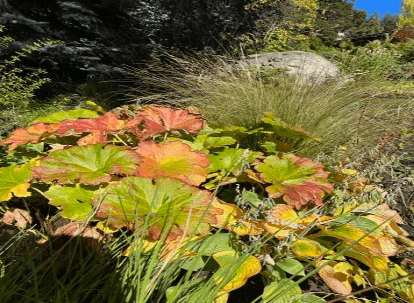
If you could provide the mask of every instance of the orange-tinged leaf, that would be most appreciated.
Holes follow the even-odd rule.
[[[318,274],[329,288],[335,292],[342,295],[348,295],[351,293],[352,289],[348,280],[346,279],[349,277],[342,275],[338,275],[335,271],[334,266],[333,268],[330,264],[325,266],[319,270]],[[319,266],[323,264],[325,262],[321,261],[317,262],[317,266]]]
[[[121,130],[125,124],[125,121],[121,120],[119,116],[112,112],[108,112],[101,116],[96,118],[92,118],[84,119],[80,118],[76,120],[65,120],[59,123],[57,128],[55,132],[60,135],[66,136],[67,135],[73,135],[87,133],[91,134],[81,139],[78,141],[78,145],[85,145],[90,144],[103,143],[107,141],[107,135]]]
[[[191,132],[196,132],[202,129],[206,126],[206,120],[201,114],[192,114],[183,109],[173,109],[168,107],[162,106],[151,105],[137,111],[137,115],[126,124],[125,128],[129,131],[133,133],[139,138],[143,139],[154,135],[157,133],[165,131],[170,131],[174,129],[182,129]]]
[[[218,210],[221,210],[220,214],[215,215],[217,221],[211,225],[214,227],[227,229],[239,235],[257,235],[263,233],[259,223],[252,220],[243,219],[245,215],[243,211],[237,206],[233,204],[224,202],[217,198],[214,199],[211,206]]]
[[[209,165],[209,161],[204,153],[197,151],[192,151],[188,145],[178,141],[172,142],[168,142],[164,144],[158,144],[152,141],[140,143],[140,145],[135,151],[142,161],[136,174],[138,176],[153,178],[164,176],[180,179],[189,184],[197,186],[206,180],[207,176],[206,166],[207,168]]]
[[[31,126],[26,129],[20,128],[12,132],[10,137],[4,141],[0,143],[0,146],[6,145],[11,143],[9,150],[14,150],[17,146],[26,144],[27,143],[38,143],[41,139],[46,138],[53,134],[57,127],[56,123],[48,125],[43,123],[38,123]]]
[[[78,182],[89,185],[97,185],[103,182],[109,182],[111,178],[110,174],[131,174],[136,171],[139,158],[134,152],[123,146],[103,146],[103,144],[96,144],[82,147],[72,147],[67,149],[54,151],[49,156],[42,159],[40,166],[32,168],[34,178],[40,179],[44,182],[49,183],[55,180],[62,184],[68,184]]]
[[[322,205],[322,199],[325,193],[330,193],[333,189],[333,185],[327,182],[328,173],[324,171],[322,163],[314,163],[310,158],[299,158],[292,154],[286,154],[281,157],[273,155],[266,158],[263,163],[256,166],[256,169],[261,172],[261,178],[265,181],[273,184],[265,189],[272,198],[282,197],[286,203],[299,209],[311,202],[317,205]]]

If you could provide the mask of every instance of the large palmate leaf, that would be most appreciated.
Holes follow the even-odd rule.
[[[55,133],[61,135],[65,136],[81,134],[86,133],[91,133],[78,141],[78,145],[84,145],[107,142],[107,135],[121,130],[125,123],[118,115],[112,112],[107,112],[102,116],[95,118],[84,119],[70,120],[65,120],[59,123]]]
[[[3,142],[0,142],[0,146],[11,144],[9,147],[9,150],[13,150],[20,145],[23,145],[27,143],[38,143],[41,139],[46,138],[53,134],[57,127],[55,124],[48,125],[43,123],[38,123],[31,126],[26,129],[20,128],[12,132],[11,136]]]
[[[166,141],[180,141],[185,143],[190,146],[193,150],[202,151],[208,153],[209,153],[211,149],[218,148],[230,145],[233,145],[236,141],[234,138],[230,137],[211,137],[207,135],[201,134],[200,134],[195,138],[194,142],[186,140],[180,138],[176,138],[172,137],[167,139]]]
[[[105,225],[114,228],[127,227],[141,232],[146,218],[148,224],[146,232],[149,240],[156,240],[160,238],[163,228],[166,228],[168,232],[168,239],[173,240],[183,235],[190,235],[194,233],[197,235],[206,235],[210,228],[210,223],[217,223],[216,215],[221,213],[221,211],[210,206],[211,193],[205,190],[200,190],[196,187],[189,185],[183,181],[176,179],[164,177],[155,179],[139,177],[128,177],[116,183],[109,185],[96,213],[96,217],[103,221]],[[97,205],[97,201],[93,202]],[[134,225],[138,222],[138,226]]]
[[[39,165],[39,161],[36,157],[30,161],[26,163],[21,166],[13,165],[6,167],[0,168],[0,201],[8,201],[13,195],[17,197],[26,197],[32,195],[28,190],[30,186],[29,182],[31,178],[32,173],[30,168]]]
[[[162,106],[151,105],[137,111],[136,116],[125,125],[125,129],[136,135],[138,138],[143,139],[164,131],[170,131],[176,129],[182,129],[191,132],[197,132],[206,126],[206,120],[201,114],[190,114],[187,110],[181,109],[173,109],[168,107]]]
[[[264,181],[273,183],[266,190],[272,198],[282,197],[286,203],[299,209],[311,201],[317,205],[321,205],[324,194],[333,190],[333,185],[327,182],[328,173],[323,170],[323,165],[319,163],[314,163],[310,158],[301,158],[297,157],[292,154],[286,154],[281,157],[273,155],[266,158],[263,162],[255,167],[260,173]]]
[[[192,151],[189,146],[179,141],[173,142],[169,142],[162,144],[158,144],[152,141],[148,141],[140,144],[136,151],[142,161],[136,174],[136,175],[144,177],[155,178],[162,176],[170,177],[180,179],[189,184],[197,186],[206,180],[207,176],[206,168],[210,164],[208,159],[204,153],[196,151]]]
[[[47,123],[58,123],[64,120],[75,120],[79,118],[94,118],[99,117],[99,114],[94,111],[89,110],[85,109],[75,109],[73,110],[57,112],[47,116],[35,119],[35,120],[30,123],[32,125],[40,122]]]
[[[83,147],[72,147],[68,149],[52,151],[49,156],[42,159],[40,166],[32,168],[33,177],[41,180],[44,182],[49,183],[55,180],[62,184],[68,184],[78,182],[89,185],[97,185],[103,182],[109,182],[111,178],[110,174],[132,174],[136,172],[139,159],[137,155],[126,147],[114,146],[103,146],[103,144],[96,144]]]
[[[322,139],[318,138],[312,134],[300,128],[295,126],[291,126],[280,119],[276,117],[270,112],[266,112],[265,117],[261,119],[265,124],[264,130],[270,129],[273,130],[276,135],[281,137],[288,138],[301,139],[299,138],[308,139],[312,139],[321,143]],[[269,125],[270,123],[271,127],[265,127]]]
[[[92,198],[94,194],[94,191],[87,190],[83,188],[78,184],[75,186],[60,186],[58,185],[49,187],[49,190],[44,193],[44,196],[50,200],[49,203],[53,205],[61,207],[61,215],[66,218],[73,220],[77,220],[82,221],[86,220],[92,212]]]

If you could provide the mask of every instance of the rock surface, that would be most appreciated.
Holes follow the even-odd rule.
[[[304,83],[309,83],[324,84],[329,78],[340,79],[341,77],[340,70],[333,64],[321,56],[312,53],[300,51],[291,51],[287,52],[281,52],[261,53],[245,57],[237,62],[244,69],[248,66],[257,66],[277,69],[278,68],[285,68],[287,73],[291,75],[296,75],[300,77]]]

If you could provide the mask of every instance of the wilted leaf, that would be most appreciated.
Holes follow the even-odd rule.
[[[189,184],[197,186],[206,180],[207,176],[206,166],[207,168],[209,165],[209,161],[203,152],[194,151],[193,152],[189,146],[181,142],[168,142],[160,145],[152,141],[148,141],[140,144],[136,151],[142,161],[139,166],[139,170],[137,171],[136,175],[144,177],[154,178],[162,176],[170,177],[180,179]]]
[[[318,271],[319,275],[328,287],[335,292],[342,295],[347,295],[351,294],[352,288],[350,284],[350,281],[348,281],[348,277],[345,275],[338,275],[335,271],[334,267],[330,265],[326,265]],[[319,266],[323,264],[325,262],[321,261],[317,262],[317,266]]]
[[[322,205],[322,199],[325,192],[331,192],[333,189],[333,185],[327,182],[328,173],[323,170],[323,165],[319,163],[314,163],[310,158],[300,158],[290,154],[286,154],[281,158],[274,155],[267,157],[262,164],[257,165],[256,169],[262,173],[261,176],[264,181],[274,183],[265,189],[273,199],[283,196],[284,201],[290,205],[298,209],[312,201],[317,205]]]
[[[94,191],[90,191],[82,188],[78,183],[75,187],[63,186],[55,185],[57,186],[51,186],[48,191],[44,192],[45,197],[49,199],[49,203],[56,206],[60,206],[62,211],[61,210],[60,215],[66,218],[73,220],[83,221],[88,218],[92,211],[92,196],[94,195]]]
[[[97,185],[103,182],[107,182],[111,180],[110,174],[131,174],[136,171],[139,160],[138,156],[132,151],[127,149],[127,147],[113,146],[104,146],[101,144],[96,144],[79,147],[73,147],[68,149],[53,151],[49,156],[42,159],[40,166],[32,168],[34,178],[40,179],[44,182],[49,183],[56,180],[60,183],[65,184],[74,183],[78,182],[89,185]]]
[[[273,116],[273,113],[269,112],[265,112],[265,118],[260,119],[265,123],[270,124],[276,135],[287,138],[292,138],[297,139],[295,138],[312,139],[321,143],[322,139],[318,138],[312,134],[308,132],[307,132],[299,127],[289,125],[278,118]]]
[[[75,120],[79,118],[95,118],[100,116],[94,111],[92,111],[85,109],[75,109],[73,110],[57,112],[54,113],[44,117],[38,118],[31,122],[30,125],[32,125],[40,122],[47,123],[58,123],[64,120]]]
[[[149,240],[155,240],[159,239],[165,227],[168,232],[168,239],[173,240],[181,236],[194,234],[203,236],[207,234],[210,228],[210,224],[216,223],[216,216],[222,211],[210,206],[211,193],[197,188],[177,179],[163,177],[153,180],[151,178],[135,177],[129,177],[108,186],[104,196],[96,214],[96,218],[104,220],[106,224],[114,228],[128,227],[136,230],[140,232],[145,232]],[[144,230],[144,219],[148,217],[148,223],[147,230]],[[138,226],[135,226],[135,220],[138,220]],[[97,199],[93,205],[98,205]]]
[[[30,161],[26,163],[21,166],[13,165],[6,167],[0,168],[0,201],[8,201],[13,195],[17,197],[26,197],[32,194],[27,190],[30,186],[29,182],[31,178],[32,173],[30,169],[32,167],[39,165],[39,161],[36,157]]]
[[[28,211],[21,209],[13,208],[9,208],[4,214],[3,218],[0,219],[0,223],[3,223],[9,225],[14,225],[20,228],[26,229],[27,225],[32,223],[32,218]]]

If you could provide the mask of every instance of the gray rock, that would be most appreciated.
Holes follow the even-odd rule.
[[[340,79],[341,77],[340,70],[333,64],[323,57],[310,52],[296,51],[290,51],[288,52],[283,52],[261,53],[245,57],[237,62],[240,67],[244,69],[248,66],[254,66],[281,69],[279,68],[286,69],[287,74],[299,76],[303,82],[308,83],[324,84],[329,78]]]

